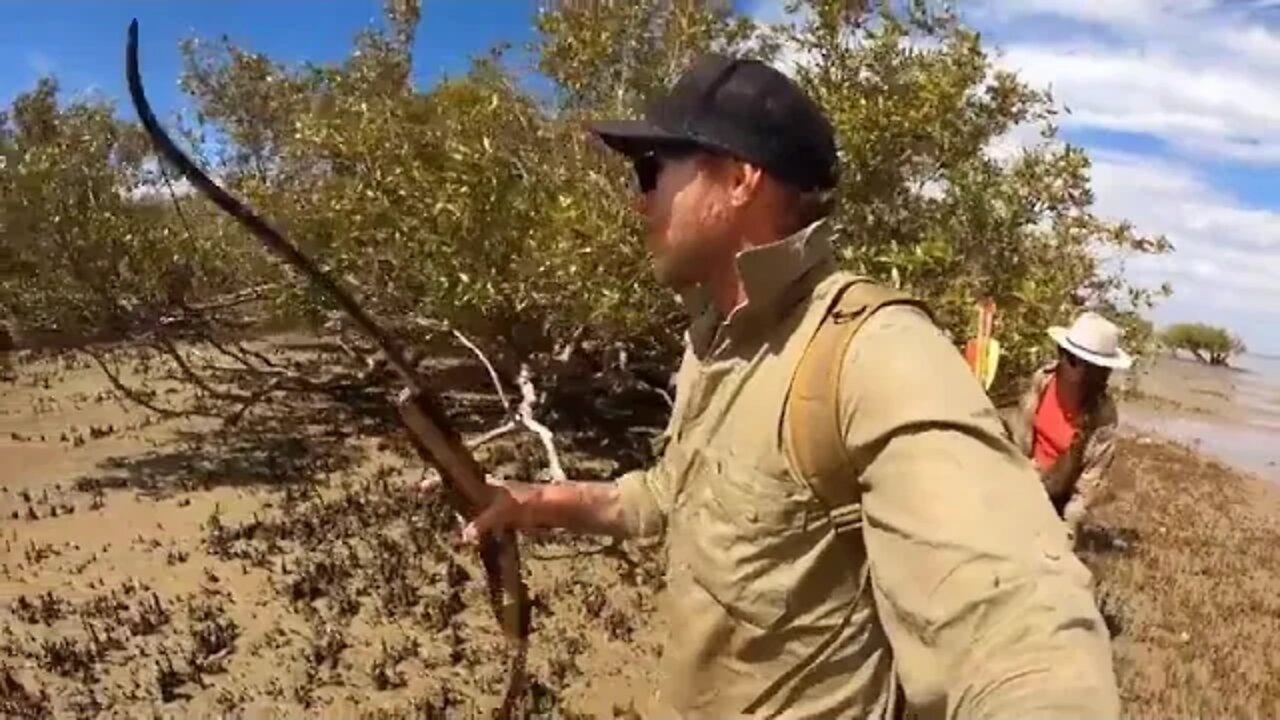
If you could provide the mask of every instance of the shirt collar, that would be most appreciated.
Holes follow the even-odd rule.
[[[723,326],[733,336],[772,322],[795,302],[798,291],[807,288],[808,284],[800,281],[812,270],[825,265],[834,269],[834,254],[832,244],[833,229],[827,219],[820,219],[791,235],[775,242],[741,251],[735,256],[736,269],[742,281],[746,298],[744,302],[723,318],[717,310],[706,287],[700,285],[686,289],[680,297],[691,319],[691,338],[697,346],[706,347]]]

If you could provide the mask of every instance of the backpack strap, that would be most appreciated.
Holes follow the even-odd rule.
[[[839,383],[847,351],[855,334],[877,310],[891,305],[912,305],[932,316],[926,304],[905,293],[879,285],[864,276],[840,277],[815,330],[812,333],[793,374],[785,400],[783,446],[792,469],[826,507],[834,532],[845,539],[859,553],[863,553],[861,489],[857,477],[857,468],[846,447],[839,416]],[[880,717],[896,720],[907,716],[907,707],[895,656],[886,682],[887,704]],[[859,574],[858,593],[862,595],[871,579],[869,561],[865,561]]]
[[[863,552],[861,489],[856,476],[857,468],[846,447],[839,420],[839,380],[848,348],[855,334],[878,309],[893,305],[911,305],[919,308],[932,317],[926,304],[905,293],[879,285],[863,277],[844,277],[834,292],[794,371],[786,400],[783,445],[792,468],[826,507],[835,533],[847,539],[859,553]],[[906,717],[908,710],[895,656],[886,680],[887,702],[880,717],[896,720]],[[871,562],[866,561],[859,574],[859,595],[870,581]]]
[[[847,451],[839,420],[839,380],[848,348],[854,335],[877,310],[892,305],[913,305],[929,313],[927,305],[905,293],[879,285],[863,276],[841,279],[808,343],[793,375],[786,401],[784,438],[783,443],[793,469],[827,507],[834,530],[840,535],[856,531],[862,526],[861,490],[854,476],[854,464]]]

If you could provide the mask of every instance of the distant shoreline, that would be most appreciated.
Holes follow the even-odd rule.
[[[1116,387],[1127,389],[1121,393],[1120,411],[1122,425],[1187,444],[1199,451],[1217,458],[1243,471],[1258,475],[1280,488],[1280,405],[1280,377],[1272,379],[1241,362],[1233,366],[1212,366],[1184,357],[1162,355],[1130,373],[1117,374]],[[1253,358],[1265,358],[1255,353]]]

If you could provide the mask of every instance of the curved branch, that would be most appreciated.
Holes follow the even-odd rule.
[[[218,400],[242,403],[252,400],[251,396],[223,391],[213,387],[191,367],[176,346],[164,335],[156,334],[156,340],[162,352],[172,358],[179,369],[194,385]]]
[[[129,27],[126,61],[127,80],[130,94],[141,121],[153,142],[166,160],[177,168],[188,180],[217,206],[240,222],[269,250],[300,271],[313,283],[321,287],[376,343],[413,392],[423,392],[421,382],[412,368],[400,343],[366,313],[350,294],[288,241],[272,226],[220,187],[189,159],[163,130],[153,112],[143,90],[138,64],[137,39],[138,25],[135,19]]]
[[[514,421],[510,421],[479,436],[468,442],[469,449],[475,449],[492,441],[516,431],[521,425]]]
[[[190,312],[201,312],[224,309],[248,303],[261,298],[269,292],[280,288],[278,284],[268,283],[234,292],[228,295],[214,298],[203,303],[185,304],[183,310]]]
[[[483,469],[463,443],[460,435],[440,410],[440,399],[428,390],[399,342],[371,318],[346,291],[260,217],[213,182],[173,142],[158,124],[143,91],[138,65],[138,24],[135,18],[129,26],[126,54],[126,73],[131,98],[145,129],[164,158],[179,169],[196,188],[250,231],[269,250],[300,271],[314,284],[326,292],[376,344],[407,386],[395,403],[420,458],[436,465],[452,491],[448,496],[457,509],[473,517],[494,498],[494,489],[486,483]],[[527,587],[522,580],[518,541],[512,531],[481,537],[480,555],[485,567],[491,608],[513,648],[509,684],[498,715],[509,719],[523,706],[526,654],[532,611]]]
[[[456,338],[470,349],[480,360],[486,368],[490,376],[492,382],[504,408],[508,414],[511,412],[511,406],[502,386],[500,379],[493,365],[479,348],[462,333],[456,329],[450,328],[451,331]]]
[[[135,403],[162,416],[172,418],[201,416],[206,417],[221,417],[216,414],[200,411],[185,411],[162,407],[153,403],[137,391],[127,386],[114,371],[109,368],[106,363],[98,353],[86,346],[80,349],[92,358],[106,376],[110,384],[126,398]]]
[[[270,383],[275,389],[319,393],[327,393],[341,387],[361,387],[372,384],[353,373],[335,373],[320,380],[314,380],[290,368],[275,362],[238,342],[234,343],[234,350],[216,338],[209,332],[202,332],[200,339],[211,346],[219,353],[239,363],[242,368],[207,365],[209,369],[222,373],[247,373],[260,378],[270,378]],[[251,358],[263,363],[264,367],[255,366],[250,360]],[[260,399],[259,393],[255,391],[254,396],[255,400]],[[283,385],[286,380],[292,385]]]

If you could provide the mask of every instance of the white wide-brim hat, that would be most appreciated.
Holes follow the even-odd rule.
[[[1132,364],[1132,357],[1120,347],[1120,329],[1113,323],[1094,312],[1086,312],[1079,316],[1069,328],[1054,326],[1047,331],[1049,335],[1062,349],[1091,364],[1112,369],[1129,369]]]

